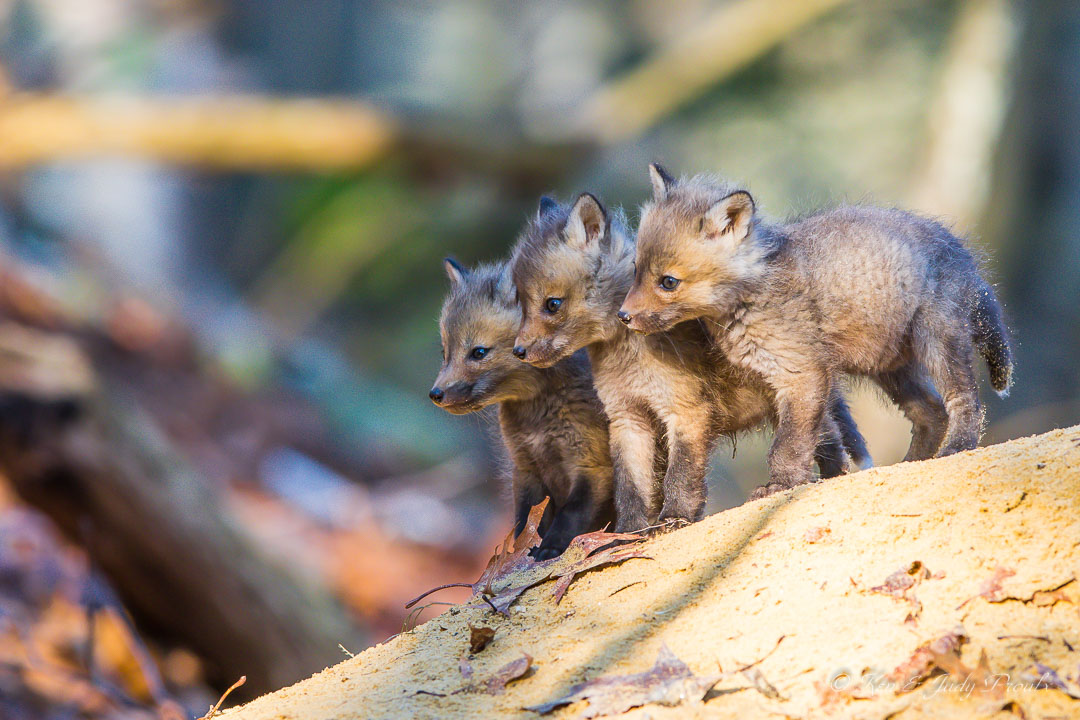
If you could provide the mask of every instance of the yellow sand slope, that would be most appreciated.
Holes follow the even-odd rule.
[[[550,581],[527,591],[504,618],[488,610],[458,608],[309,679],[225,714],[228,720],[341,720],[380,717],[577,717],[590,709],[583,701],[542,716],[521,708],[551,701],[586,679],[647,671],[664,643],[698,675],[724,674],[706,701],[677,707],[645,706],[620,717],[827,717],[890,718],[1045,717],[1080,718],[1080,663],[1080,426],[937,460],[876,469],[812,485],[715,515],[695,525],[648,541],[643,548],[652,560],[636,559],[581,575],[556,607]],[[533,669],[499,695],[457,691],[466,686],[458,662],[468,651],[470,624],[495,628],[495,639],[472,659],[473,681],[486,678],[525,652],[534,659]],[[958,653],[944,652],[935,659],[954,673],[906,683],[915,670],[933,668],[926,650],[912,658],[920,646],[954,632],[966,637]],[[974,670],[973,681],[963,684],[965,670]],[[1066,690],[1045,687],[1061,681]]]

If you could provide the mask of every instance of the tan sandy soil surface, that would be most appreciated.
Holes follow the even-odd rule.
[[[551,701],[585,680],[648,670],[664,644],[698,676],[723,674],[706,700],[669,708],[650,703],[620,717],[659,718],[851,717],[860,718],[1080,718],[1080,667],[1080,426],[933,461],[901,464],[829,480],[714,515],[697,524],[647,541],[642,548],[652,559],[635,559],[580,575],[557,606],[551,580],[526,591],[505,618],[487,609],[457,608],[300,683],[225,713],[227,720],[346,720],[354,718],[578,717],[590,709],[580,701],[543,716],[522,708]],[[533,658],[532,669],[498,695],[466,691],[459,662],[469,651],[470,625],[493,627],[496,638],[470,660],[473,681],[482,680],[525,653]],[[910,662],[918,648],[953,631],[966,637],[958,653],[945,652],[933,663]],[[935,673],[922,682],[887,682],[920,665]]]

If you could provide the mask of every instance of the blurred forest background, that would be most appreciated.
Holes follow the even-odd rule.
[[[984,252],[1017,338],[1017,384],[1007,401],[988,397],[988,443],[1077,422],[1080,404],[1080,5],[1073,0],[704,0],[499,3],[333,0],[0,0],[0,715],[5,718],[174,717],[198,715],[242,673],[249,679],[233,699],[284,685],[415,623],[403,603],[436,584],[473,580],[509,523],[491,417],[450,417],[425,398],[439,364],[437,314],[446,285],[440,260],[449,253],[468,263],[501,257],[544,191],[568,198],[587,188],[633,215],[648,191],[646,163],[657,159],[676,172],[713,171],[748,183],[768,215],[787,216],[845,200],[905,206],[942,217]],[[767,432],[717,450],[710,509],[733,506],[765,478]],[[909,440],[907,423],[867,388],[855,389],[855,413],[879,465],[899,460]]]

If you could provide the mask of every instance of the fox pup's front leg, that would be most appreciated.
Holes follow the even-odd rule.
[[[654,467],[657,439],[657,433],[648,418],[634,413],[610,411],[610,438],[614,477],[614,488],[616,511],[616,532],[633,532],[648,527],[651,523],[654,501]]]
[[[824,415],[828,402],[831,384],[827,374],[809,370],[798,374],[788,374],[768,379],[776,391],[778,418],[775,438],[769,453],[770,483],[754,492],[752,499],[813,481],[811,466],[822,428]]]
[[[534,556],[539,560],[546,560],[562,554],[574,538],[588,531],[597,519],[599,514],[599,506],[592,492],[592,487],[600,487],[599,483],[586,476],[581,476],[575,479],[566,500],[557,509],[550,526]]]
[[[539,478],[531,472],[515,469],[512,485],[515,518],[514,533],[515,537],[519,536],[525,530],[531,509],[544,500],[547,494]],[[549,504],[540,523],[539,529],[542,536],[550,523],[554,514],[554,508]]]
[[[669,449],[668,464],[663,483],[663,504],[659,518],[660,522],[677,521],[695,522],[702,517],[706,501],[706,491],[705,478],[710,447],[706,433],[710,419],[703,413],[683,413],[666,419]]]

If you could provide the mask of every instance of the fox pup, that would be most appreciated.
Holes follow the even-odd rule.
[[[470,271],[448,258],[444,263],[452,285],[439,319],[444,361],[429,396],[440,407],[454,414],[470,413],[497,403],[501,435],[513,464],[511,483],[515,514],[515,533],[523,531],[530,509],[546,497],[551,498],[540,527],[542,540],[535,557],[545,559],[561,554],[576,535],[602,528],[613,521],[612,474],[607,420],[593,386],[587,356],[577,353],[544,370],[523,364],[511,355],[520,316],[506,264],[482,265]]]
[[[611,451],[615,469],[616,530],[635,531],[659,521],[696,521],[702,514],[706,498],[705,477],[709,455],[719,435],[752,428],[773,417],[771,393],[763,382],[737,369],[710,348],[709,338],[700,322],[685,323],[648,337],[630,333],[614,314],[632,282],[635,246],[620,216],[609,216],[597,199],[586,192],[570,207],[545,199],[538,217],[527,225],[511,254],[511,267],[523,317],[513,354],[535,367],[549,367],[585,347],[592,363],[594,384],[610,421]],[[817,456],[823,477],[843,473],[847,456],[837,424],[827,422]],[[849,449],[857,464],[868,463],[867,451],[840,394],[833,398],[831,417],[844,426]]]
[[[751,194],[703,175],[677,182],[658,165],[649,166],[655,197],[643,207],[637,250],[637,277],[620,310],[630,328],[646,333],[659,332],[692,318],[706,318],[717,344],[732,363],[763,379],[776,394],[779,420],[770,456],[770,482],[779,490],[806,481],[830,390],[841,372],[871,377],[913,422],[913,436],[906,460],[917,460],[975,448],[983,419],[973,368],[976,349],[989,364],[991,385],[1003,396],[1010,386],[1013,363],[1001,309],[990,285],[981,278],[975,260],[959,239],[937,222],[899,210],[870,207],[840,207],[785,225],[767,224],[758,218]]]

